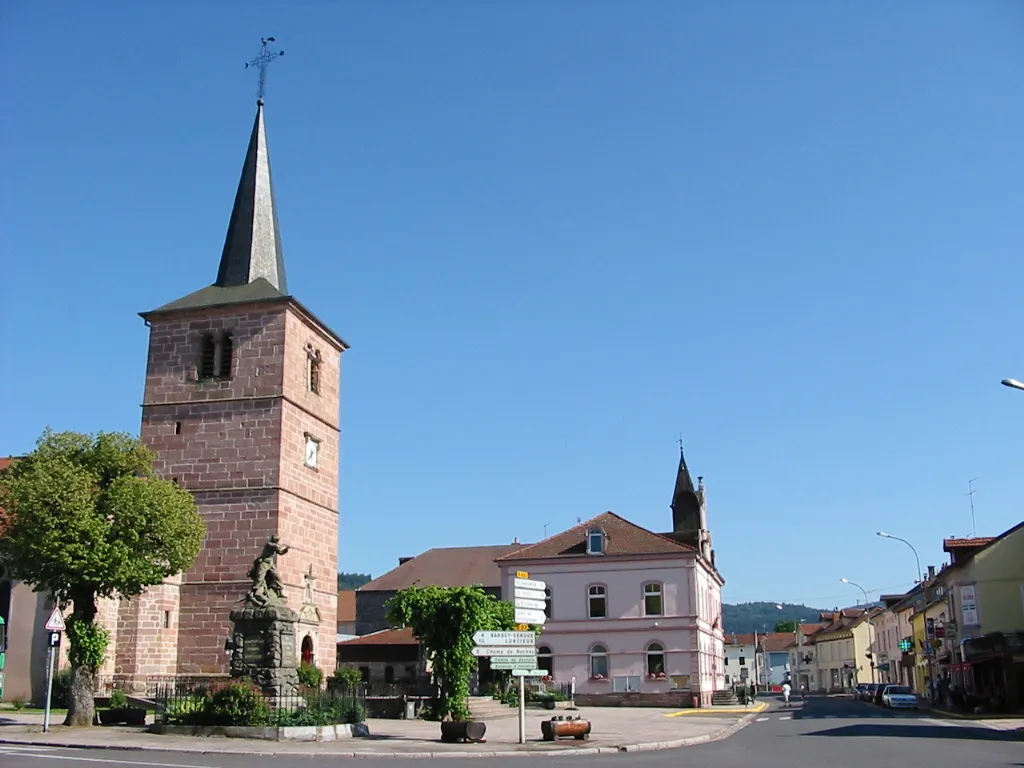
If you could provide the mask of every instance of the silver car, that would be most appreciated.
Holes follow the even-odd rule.
[[[919,700],[917,696],[908,686],[896,685],[886,685],[881,696],[883,706],[895,709],[919,709]]]

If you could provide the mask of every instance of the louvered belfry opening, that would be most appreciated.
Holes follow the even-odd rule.
[[[233,352],[233,339],[229,333],[214,334],[208,333],[202,336],[198,374],[200,380],[221,379],[227,379],[231,377],[231,372]]]

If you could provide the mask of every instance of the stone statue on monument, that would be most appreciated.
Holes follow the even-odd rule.
[[[281,544],[278,536],[274,535],[265,545],[260,556],[255,559],[252,567],[246,575],[252,579],[252,585],[246,597],[246,602],[255,606],[262,607],[285,604],[284,586],[276,568],[278,556],[286,554],[290,548],[286,545]]]

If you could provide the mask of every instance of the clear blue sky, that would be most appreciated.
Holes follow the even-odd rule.
[[[908,587],[915,567],[908,548],[873,536],[881,528],[915,541],[924,564],[942,562],[941,537],[971,533],[967,481],[976,477],[978,534],[996,534],[1022,520],[1024,394],[999,386],[1001,377],[1024,376],[1024,185],[1024,5],[1018,2],[823,3],[562,1],[56,3],[6,2],[0,27],[3,293],[2,454],[27,452],[43,428],[138,431],[147,334],[137,314],[213,282],[254,108],[255,76],[242,68],[268,34],[287,52],[269,71],[267,121],[291,291],[349,340],[343,384],[341,568],[378,574],[427,547],[535,540],[609,509],[652,529],[666,529],[680,433],[693,471],[707,478],[710,522],[729,601],[782,600],[822,606],[856,602],[844,575],[876,592]]]

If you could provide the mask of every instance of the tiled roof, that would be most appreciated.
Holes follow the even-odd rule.
[[[778,652],[787,650],[796,645],[796,638],[795,633],[787,632],[773,632],[763,636],[762,645],[765,651],[772,652]]]
[[[803,623],[799,625],[800,631],[806,636],[811,636],[823,630],[827,625],[824,623]]]
[[[505,562],[522,560],[594,557],[587,554],[587,532],[595,528],[601,528],[606,535],[604,556],[608,557],[656,554],[680,554],[696,551],[690,547],[643,528],[610,511],[531,546],[520,549],[501,558]]]
[[[725,645],[753,645],[754,641],[754,635],[750,633],[727,633],[725,636]]]
[[[7,457],[0,457],[0,472],[6,469],[14,463],[17,459],[22,457],[11,456]]]
[[[948,553],[954,549],[980,547],[985,546],[995,540],[997,537],[980,537],[976,538],[951,538],[943,540],[943,551]]]
[[[356,615],[355,590],[344,590],[338,592],[337,599],[337,622],[350,622],[355,621]]]
[[[434,548],[405,562],[398,567],[361,587],[358,591],[397,591],[413,585],[450,587],[479,585],[494,588],[501,587],[501,572],[494,560],[521,548],[525,545],[501,545],[472,547]]]
[[[396,645],[418,645],[419,641],[414,636],[411,628],[401,628],[384,630],[338,643],[347,647],[355,646]]]

